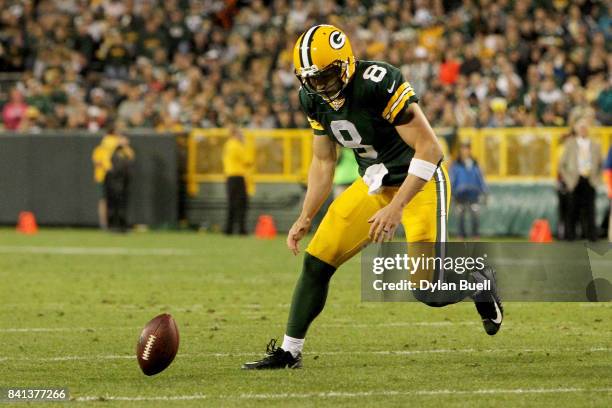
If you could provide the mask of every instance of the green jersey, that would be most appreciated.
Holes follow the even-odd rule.
[[[345,100],[342,106],[336,110],[331,104],[324,101],[320,96],[307,93],[302,87],[299,92],[300,102],[314,131],[316,137],[326,135],[342,146],[353,149],[359,168],[359,173],[362,177],[369,166],[381,163],[388,169],[388,173],[383,179],[383,185],[391,186],[401,184],[406,176],[410,162],[415,151],[403,141],[395,128],[396,121],[405,107],[418,100],[412,87],[403,77],[399,69],[385,62],[373,61],[358,61],[353,78],[343,91]]]

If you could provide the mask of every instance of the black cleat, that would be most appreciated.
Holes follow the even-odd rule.
[[[279,347],[276,347],[277,339],[271,339],[266,348],[266,356],[262,359],[257,361],[244,363],[241,368],[246,370],[275,369],[280,369],[289,368],[296,369],[302,367],[302,358],[300,353],[296,358],[288,351],[286,351]]]
[[[495,335],[499,330],[501,326],[503,318],[503,308],[501,300],[497,293],[496,280],[496,276],[494,270],[488,267],[481,272],[475,272],[473,275],[477,282],[484,282],[486,279],[490,281],[490,290],[482,290],[473,295],[472,297],[475,303],[476,308],[482,319],[483,325],[485,330],[488,335]]]

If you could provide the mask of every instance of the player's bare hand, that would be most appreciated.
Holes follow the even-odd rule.
[[[397,205],[392,202],[381,209],[368,220],[371,225],[369,232],[369,238],[374,242],[378,242],[391,241],[398,226],[401,221],[403,209],[402,207]]]
[[[293,225],[289,231],[287,237],[287,247],[291,250],[295,256],[299,253],[299,249],[298,244],[299,242],[309,230],[311,225],[311,221],[310,218],[298,218]]]

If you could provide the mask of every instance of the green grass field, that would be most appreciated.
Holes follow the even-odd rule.
[[[467,302],[437,310],[418,303],[361,303],[358,257],[339,270],[333,280],[327,307],[308,333],[303,370],[267,372],[246,372],[239,369],[242,362],[262,354],[270,337],[282,338],[290,297],[302,261],[285,250],[283,238],[264,242],[251,238],[230,238],[208,234],[155,232],[135,233],[124,236],[81,230],[44,230],[35,236],[21,236],[6,228],[0,231],[0,339],[0,387],[69,387],[73,406],[318,406],[384,407],[527,406],[612,406],[612,303],[506,303],[506,322],[496,337],[485,335],[473,305]],[[141,374],[133,352],[142,326],[161,311],[174,314],[181,332],[181,346],[176,360],[166,371],[152,378]]]

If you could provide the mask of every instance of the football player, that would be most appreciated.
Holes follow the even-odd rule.
[[[302,272],[295,287],[285,336],[280,348],[273,339],[268,345],[266,356],[261,360],[243,364],[244,369],[300,368],[302,364],[302,350],[307,329],[324,307],[330,279],[338,267],[357,253],[368,243],[390,240],[399,224],[403,223],[407,242],[445,242],[447,237],[446,224],[450,198],[450,185],[446,170],[441,164],[443,157],[440,145],[428,121],[417,103],[418,99],[412,87],[403,77],[399,69],[385,62],[356,60],[348,38],[342,30],[332,25],[315,25],[298,38],[293,55],[296,75],[300,81],[299,100],[314,132],[313,155],[302,212],[289,231],[287,238],[287,246],[294,254],[298,254],[298,243],[309,230],[313,218],[331,190],[336,158],[335,142],[353,150],[359,165],[360,177],[333,202],[305,252]],[[457,299],[443,302],[418,299],[431,306],[443,306],[472,296],[487,333],[493,335],[499,330],[502,320],[503,309],[495,288],[493,270],[487,269],[479,275],[472,273],[474,281],[492,280],[491,290],[463,294]]]

